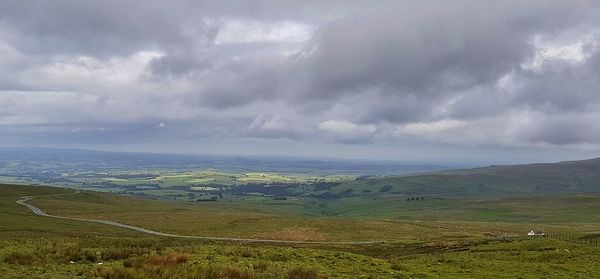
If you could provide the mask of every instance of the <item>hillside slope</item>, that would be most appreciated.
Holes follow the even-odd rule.
[[[406,176],[393,176],[380,178],[352,181],[336,187],[335,192],[357,195],[364,194],[379,194],[422,195],[449,195],[453,196],[472,195],[521,194],[547,194],[600,192],[600,158],[578,161],[567,161],[555,163],[542,163],[519,165],[494,166],[461,170],[453,170]]]

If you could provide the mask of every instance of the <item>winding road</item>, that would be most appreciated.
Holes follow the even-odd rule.
[[[37,196],[24,196],[19,198],[16,202],[18,204],[27,207],[35,214],[39,216],[61,219],[97,223],[131,230],[146,234],[164,237],[211,240],[218,241],[241,242],[266,243],[291,244],[310,244],[333,245],[337,244],[352,245],[370,245],[383,243],[383,241],[304,241],[282,240],[261,239],[241,238],[219,237],[193,236],[173,234],[160,232],[139,227],[106,220],[91,219],[70,217],[61,216],[49,214],[38,207],[27,202],[37,197],[42,197],[68,195],[78,194],[79,190],[73,193]]]

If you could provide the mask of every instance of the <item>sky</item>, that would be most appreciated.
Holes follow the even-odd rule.
[[[0,0],[0,146],[42,146],[124,151],[200,154],[272,155],[441,162],[478,162],[501,163],[567,160],[600,156],[600,1],[455,0],[451,1],[265,0],[177,1],[133,0],[78,1]]]

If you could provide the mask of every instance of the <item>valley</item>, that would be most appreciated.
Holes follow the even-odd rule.
[[[6,274],[40,276],[35,270],[56,270],[50,278],[61,278],[60,274],[83,278],[146,278],[155,271],[157,278],[167,278],[173,274],[187,278],[302,278],[344,278],[360,276],[367,278],[463,278],[482,278],[502,271],[506,278],[585,274],[592,278],[600,273],[593,265],[583,269],[581,262],[593,262],[600,249],[600,196],[594,184],[598,160],[537,165],[505,166],[396,175],[302,174],[275,172],[240,172],[205,170],[174,172],[121,174],[114,172],[95,177],[74,174],[67,179],[86,179],[63,187],[0,184],[2,204],[0,232],[5,246],[0,252],[0,271]],[[526,236],[531,230],[548,236]],[[143,187],[153,184],[155,189],[149,190]],[[62,218],[47,217],[45,213]]]

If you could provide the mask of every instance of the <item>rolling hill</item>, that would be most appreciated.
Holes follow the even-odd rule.
[[[480,168],[444,171],[404,176],[390,176],[386,177],[351,181],[343,184],[335,188],[333,193],[337,194],[344,193],[355,195],[366,194],[395,194],[411,196],[418,195],[460,196],[489,195],[544,194],[583,193],[600,192],[600,158],[576,161],[567,161],[555,163],[541,163],[517,165],[499,165]]]

